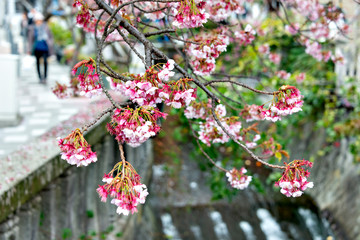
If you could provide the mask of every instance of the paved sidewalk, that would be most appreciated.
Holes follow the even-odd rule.
[[[89,104],[89,99],[85,98],[81,98],[59,99],[52,93],[51,89],[55,84],[56,81],[63,83],[69,83],[69,75],[70,67],[61,65],[53,61],[49,64],[48,81],[47,85],[40,84],[36,73],[35,58],[28,56],[24,56],[21,60],[20,78],[18,81],[18,94],[19,112],[22,118],[21,122],[18,126],[10,127],[0,128],[0,157],[5,156],[22,146],[21,145],[26,144],[44,133],[61,122],[68,119],[72,116],[79,112],[82,107]]]

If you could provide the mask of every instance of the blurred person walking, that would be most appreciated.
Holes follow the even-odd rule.
[[[29,46],[29,50],[31,50],[32,56],[33,54],[36,58],[37,70],[39,78],[41,84],[46,84],[47,80],[47,72],[48,68],[47,59],[53,52],[53,36],[46,22],[44,22],[44,18],[42,14],[38,12],[34,14],[33,20],[36,23],[29,26],[28,38]],[[44,70],[42,75],[41,68],[41,59],[43,60]]]

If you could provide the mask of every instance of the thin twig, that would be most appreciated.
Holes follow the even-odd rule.
[[[281,166],[267,163],[261,159],[256,155],[248,148],[243,144],[238,141],[234,136],[227,131],[216,115],[216,110],[215,112],[216,104],[214,100],[212,102],[212,109],[211,107],[212,114],[214,119],[223,131],[236,143],[242,148],[255,160],[267,166],[273,168],[284,169],[287,167],[285,166]]]
[[[217,165],[215,161],[207,154],[201,145],[195,132],[191,125],[191,122],[190,124],[190,128],[194,137],[196,141],[198,146],[199,146],[200,150],[205,157],[217,168],[222,171],[227,172],[229,171]]]
[[[248,89],[254,92],[267,95],[274,95],[278,93],[279,93],[279,91],[269,92],[258,90],[251,87],[243,83],[238,82],[230,80],[222,79],[217,79],[215,80],[209,81],[203,85],[205,85],[205,86],[214,84],[215,83],[228,83],[237,85]]]
[[[96,124],[101,118],[114,110],[115,108],[116,107],[112,106],[108,108],[101,113],[91,122],[82,127],[82,132],[86,132],[89,128]]]
[[[119,105],[116,103],[107,90],[104,85],[103,77],[100,70],[100,57],[102,50],[102,44],[103,44],[105,39],[104,35],[101,41],[97,38],[97,30],[99,22],[102,16],[105,12],[104,10],[100,15],[96,23],[95,27],[94,36],[96,40],[97,49],[96,66],[96,72],[98,75],[100,85],[104,93],[109,100],[113,106],[119,108]]]

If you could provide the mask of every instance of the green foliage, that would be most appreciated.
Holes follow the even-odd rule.
[[[210,187],[213,193],[212,200],[217,200],[225,198],[227,198],[230,200],[235,195],[237,191],[233,189],[231,189],[227,186],[227,182],[223,180],[225,179],[225,173],[223,172],[215,171],[211,171],[211,177],[209,180]]]
[[[55,21],[51,21],[53,22],[50,22],[49,27],[54,37],[54,43],[60,46],[65,46],[73,44],[72,34],[71,31],[65,28],[56,22]]]
[[[87,209],[86,214],[88,218],[93,218],[94,216],[94,212],[92,210],[88,210]]]
[[[252,180],[251,185],[252,183],[252,187],[253,185],[257,191],[258,192],[262,194],[266,193],[265,192],[265,189],[264,184],[259,178],[255,177],[253,177]]]
[[[67,228],[63,229],[62,235],[62,239],[71,239],[72,235],[72,230],[70,229]]]
[[[39,222],[39,226],[43,226],[44,220],[44,212],[41,211],[40,214]]]
[[[87,234],[83,234],[78,238],[81,240],[88,240],[103,239],[107,239],[109,234],[113,231],[114,231],[114,226],[112,225],[110,225],[106,230],[99,233],[98,233],[95,231],[91,231]]]

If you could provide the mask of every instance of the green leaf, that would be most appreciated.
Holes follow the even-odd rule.
[[[282,154],[278,151],[276,153],[275,151],[275,156],[280,162],[282,158]]]

